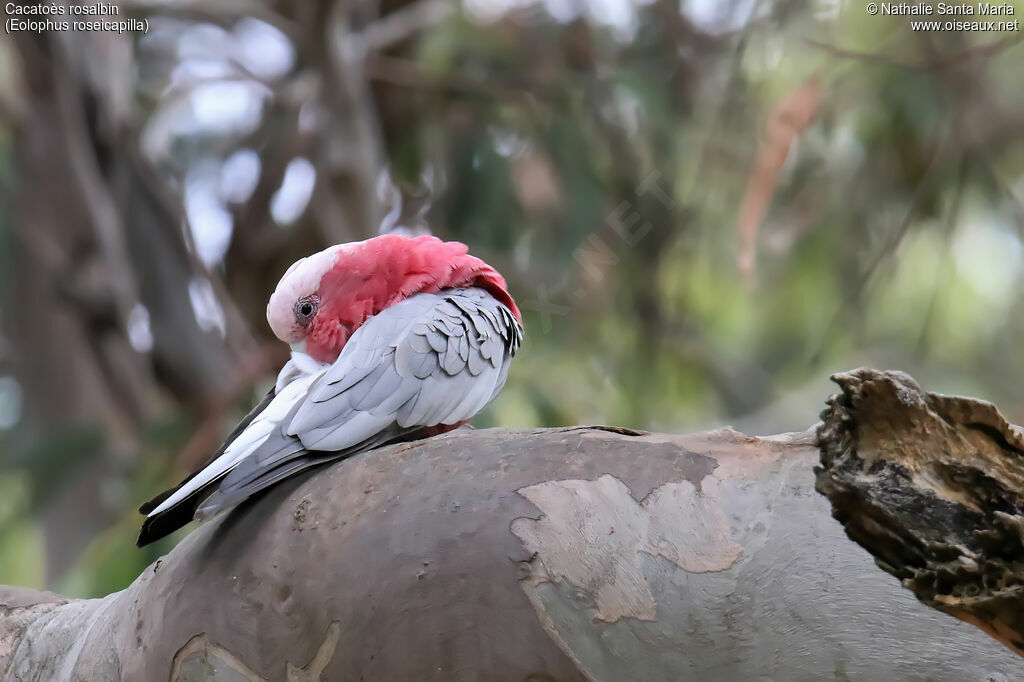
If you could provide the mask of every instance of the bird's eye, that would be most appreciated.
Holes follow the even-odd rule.
[[[319,305],[319,298],[315,295],[302,298],[297,301],[294,307],[294,313],[297,323],[302,326],[306,326],[310,323],[317,313]]]

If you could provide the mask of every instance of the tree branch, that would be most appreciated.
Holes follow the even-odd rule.
[[[852,679],[1010,679],[1019,676],[1020,659],[976,629],[925,607],[880,571],[829,516],[828,501],[813,492],[816,450],[809,432],[755,439],[728,429],[685,436],[646,434],[604,426],[513,431],[463,429],[436,438],[377,449],[282,483],[257,499],[195,530],[125,590],[97,600],[53,601],[54,596],[0,592],[0,667],[11,680],[96,679],[151,680],[221,679],[440,680],[599,680]]]

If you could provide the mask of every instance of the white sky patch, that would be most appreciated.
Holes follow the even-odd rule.
[[[186,176],[185,185],[185,210],[197,256],[208,267],[213,267],[220,263],[229,246],[233,229],[233,217],[220,198],[220,187],[222,174],[220,166],[214,162],[204,162],[191,169]]]
[[[150,324],[150,316],[146,307],[140,303],[135,305],[129,313],[127,325],[128,338],[131,346],[137,351],[141,353],[147,353],[152,350],[154,341]]]
[[[463,0],[463,7],[473,19],[482,23],[494,23],[511,11],[541,5],[556,22],[567,23],[585,14],[594,23],[607,27],[619,41],[628,41],[634,37],[638,25],[636,7],[642,5],[650,4],[654,0]]]
[[[20,421],[22,409],[23,394],[19,383],[12,377],[0,377],[0,430],[5,430],[13,428]]]
[[[193,114],[191,101],[187,98],[178,98],[162,104],[147,121],[143,130],[141,143],[144,153],[151,159],[160,159],[168,155],[174,139],[196,133],[199,129]]]
[[[212,133],[243,133],[253,130],[261,122],[263,102],[271,93],[266,87],[253,82],[222,81],[202,84],[193,89],[190,96],[193,115],[198,126]]]
[[[235,59],[252,74],[265,80],[272,80],[284,76],[292,69],[295,62],[294,48],[283,33],[272,25],[254,18],[245,18],[236,23],[233,31],[235,39],[234,52]]]
[[[223,338],[226,334],[226,321],[224,311],[217,298],[211,283],[206,278],[195,278],[189,282],[188,288],[190,299],[196,319],[201,329],[205,331],[215,331]]]
[[[467,13],[475,20],[484,23],[491,23],[497,21],[508,12],[520,4],[517,0],[463,0],[463,6]]]
[[[980,295],[996,303],[1009,305],[1018,294],[1019,284],[1024,264],[1024,249],[1017,233],[997,215],[987,212],[981,213],[973,212],[968,213],[961,227],[954,236],[953,255],[957,273]]]
[[[315,184],[316,172],[312,163],[304,158],[298,157],[289,162],[280,188],[274,194],[271,201],[271,213],[274,220],[280,225],[289,225],[299,218],[306,208],[311,198]]]
[[[638,26],[637,8],[650,4],[654,0],[463,0],[463,7],[472,18],[483,23],[495,22],[511,11],[540,4],[556,22],[566,23],[585,15],[594,23],[608,28],[619,41],[629,41],[634,37]],[[719,34],[738,30],[747,24],[753,15],[758,0],[680,0],[679,12],[705,32]],[[820,0],[828,9],[839,0]]]
[[[172,72],[168,91],[181,87],[186,87],[197,81],[225,79],[234,76],[234,71],[228,63],[220,59],[198,58],[189,58],[178,63]]]
[[[246,201],[255,189],[260,177],[261,164],[259,156],[253,149],[241,149],[234,152],[221,166],[220,181],[220,194],[225,202],[238,204]]]
[[[681,0],[680,11],[701,30],[714,34],[726,33],[740,29],[750,21],[758,0]]]
[[[224,58],[228,56],[231,43],[231,36],[223,27],[210,23],[201,23],[190,26],[182,31],[178,37],[177,54],[180,59],[217,57]]]
[[[173,138],[200,133],[227,134],[244,134],[255,129],[261,121],[264,100],[273,94],[263,82],[284,76],[294,67],[295,50],[281,31],[262,21],[246,18],[236,24],[233,33],[211,23],[202,23],[183,30],[178,37],[175,50],[178,61],[173,70],[160,107],[147,127],[150,152],[165,152]],[[187,114],[177,103],[181,98],[189,104]]]
[[[239,69],[261,80],[273,80],[286,74],[293,68],[295,61],[295,50],[285,35],[270,24],[254,18],[244,18],[237,22],[231,32],[213,24],[203,23],[188,28],[181,33],[177,45],[177,55],[182,62],[195,61],[220,62],[233,73],[238,74]]]
[[[573,21],[583,14],[586,8],[586,4],[584,0],[543,0],[543,5],[550,16],[556,21],[560,23],[567,23]]]
[[[632,0],[587,0],[590,15],[595,22],[607,26],[618,40],[625,41],[632,39],[636,32],[638,24],[636,5]]]

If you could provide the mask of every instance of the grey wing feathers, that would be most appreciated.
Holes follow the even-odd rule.
[[[468,288],[416,295],[373,316],[354,333],[336,362],[311,386],[305,399],[298,402],[274,433],[224,478],[217,491],[200,507],[200,517],[215,513],[286,477],[318,464],[397,440],[423,427],[458,423],[469,419],[494,399],[506,381],[509,359],[515,354],[522,340],[522,327],[507,308],[481,289]]]

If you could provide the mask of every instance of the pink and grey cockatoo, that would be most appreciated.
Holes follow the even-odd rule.
[[[147,517],[138,536],[139,547],[154,541],[196,519],[207,518],[298,472],[392,442],[428,436],[457,428],[489,404],[505,384],[509,363],[522,341],[521,315],[499,272],[467,252],[466,245],[426,236],[413,238],[390,234],[360,242],[337,245],[299,261],[288,269],[268,302],[267,317],[273,333],[292,348],[291,356],[266,397],[244,418],[211,460],[179,485],[139,508]]]

